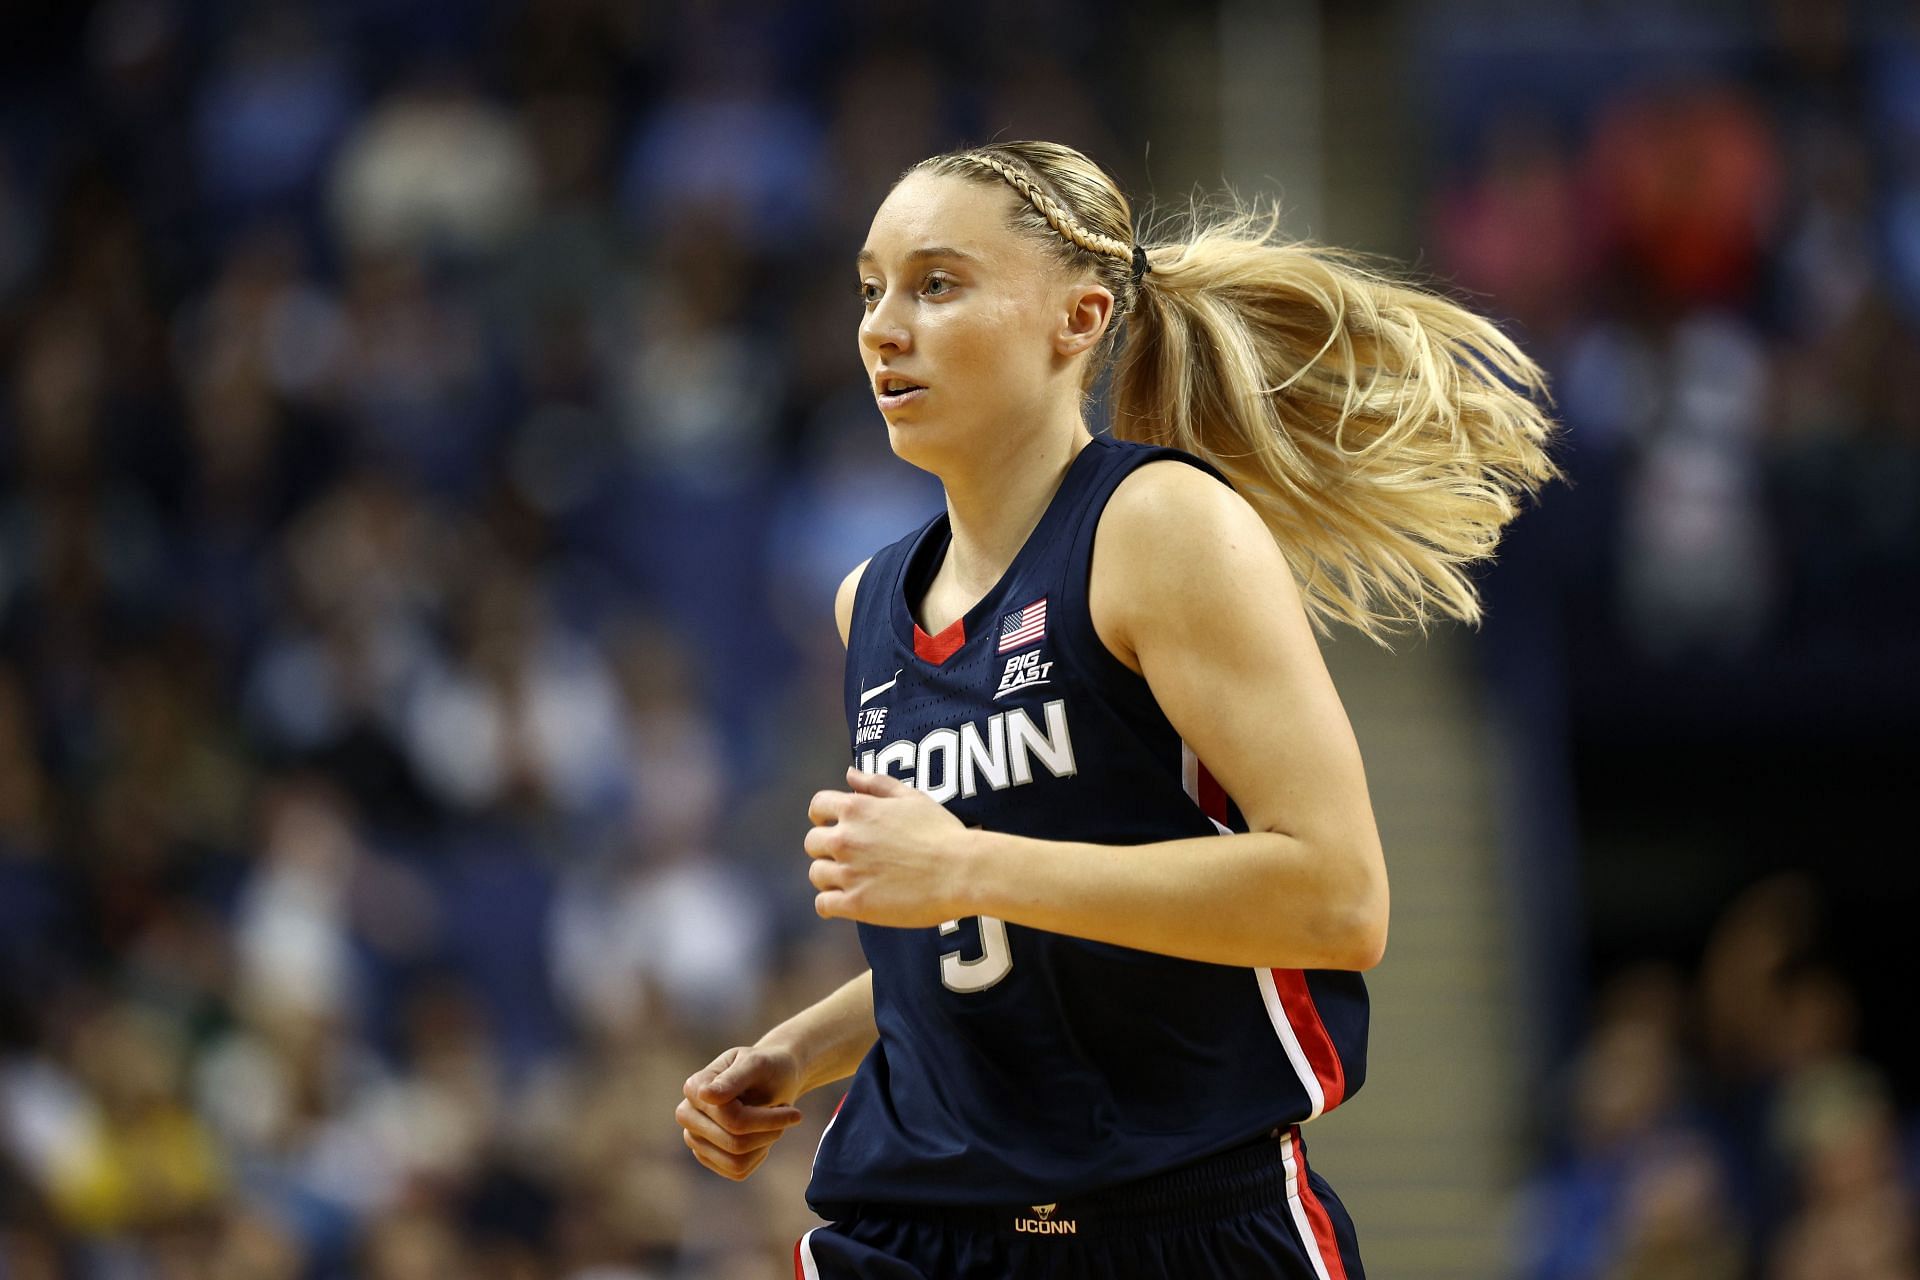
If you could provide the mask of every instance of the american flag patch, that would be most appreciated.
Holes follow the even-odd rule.
[[[1046,612],[1045,596],[1017,610],[1003,615],[1000,626],[1000,635],[997,652],[1007,652],[1042,638],[1045,630]]]

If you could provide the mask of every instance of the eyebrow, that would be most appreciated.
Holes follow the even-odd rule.
[[[909,263],[931,258],[947,258],[970,262],[978,262],[975,256],[957,248],[946,246],[934,246],[914,249],[905,256]],[[870,250],[863,248],[856,257],[856,266],[864,266],[877,262],[879,257]]]

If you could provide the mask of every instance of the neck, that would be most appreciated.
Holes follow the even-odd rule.
[[[958,587],[971,596],[983,595],[1002,576],[1040,520],[1075,456],[1092,438],[1077,414],[1070,423],[1019,437],[978,451],[942,473],[952,535],[944,567]]]

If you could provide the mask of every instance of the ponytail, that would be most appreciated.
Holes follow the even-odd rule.
[[[1025,198],[1024,222],[1113,289],[1126,325],[1110,388],[1112,432],[1118,438],[1177,447],[1214,463],[1260,514],[1295,572],[1308,615],[1321,634],[1342,621],[1380,643],[1409,623],[1425,631],[1435,613],[1477,624],[1482,610],[1465,566],[1494,555],[1502,528],[1518,514],[1517,497],[1563,475],[1546,451],[1556,427],[1541,406],[1550,402],[1543,371],[1489,320],[1434,292],[1392,280],[1347,250],[1277,238],[1278,217],[1235,205],[1224,214],[1199,215],[1146,249],[1151,273],[1135,275],[1129,206],[1105,173],[1077,151],[1056,144],[1015,142],[936,157],[920,165],[1009,184]]]
[[[1330,619],[1345,622],[1378,641],[1404,623],[1425,629],[1433,612],[1477,624],[1481,606],[1465,565],[1493,556],[1502,528],[1517,515],[1516,497],[1562,474],[1545,450],[1554,427],[1534,397],[1548,399],[1543,371],[1490,321],[1436,294],[1388,279],[1346,250],[1273,238],[1278,209],[1268,219],[1246,209],[1196,226],[1170,246],[1147,250],[1153,267],[1131,316],[1111,386],[1112,432],[1122,438],[1173,445],[1214,462],[1261,515],[1295,570],[1308,612],[1323,633]]]

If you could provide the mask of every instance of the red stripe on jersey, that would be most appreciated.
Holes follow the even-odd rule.
[[[805,1236],[796,1239],[793,1254],[794,1272],[795,1280],[805,1280],[801,1254],[802,1244]]]
[[[1323,1095],[1322,1114],[1333,1110],[1344,1098],[1344,1069],[1337,1051],[1317,1010],[1304,971],[1296,969],[1273,969],[1271,973],[1288,1021],[1315,1074]]]
[[[1316,1007],[1304,971],[1275,969],[1271,971],[1286,1016],[1315,1074],[1323,1094],[1322,1114],[1335,1108],[1344,1099],[1344,1068]],[[1227,795],[1202,761],[1196,761],[1198,804],[1206,814],[1223,825],[1227,825]]]
[[[1204,813],[1221,825],[1228,825],[1227,794],[1203,763],[1197,761],[1197,802]]]
[[[964,615],[955,620],[936,635],[929,635],[915,622],[914,627],[914,648],[917,656],[936,665],[941,664],[965,643]]]
[[[1297,1188],[1300,1199],[1305,1210],[1330,1280],[1348,1280],[1334,1227],[1328,1212],[1313,1190],[1308,1175],[1308,1168],[1300,1137],[1300,1127],[1297,1123],[1292,1126],[1293,1146],[1298,1165]]]

